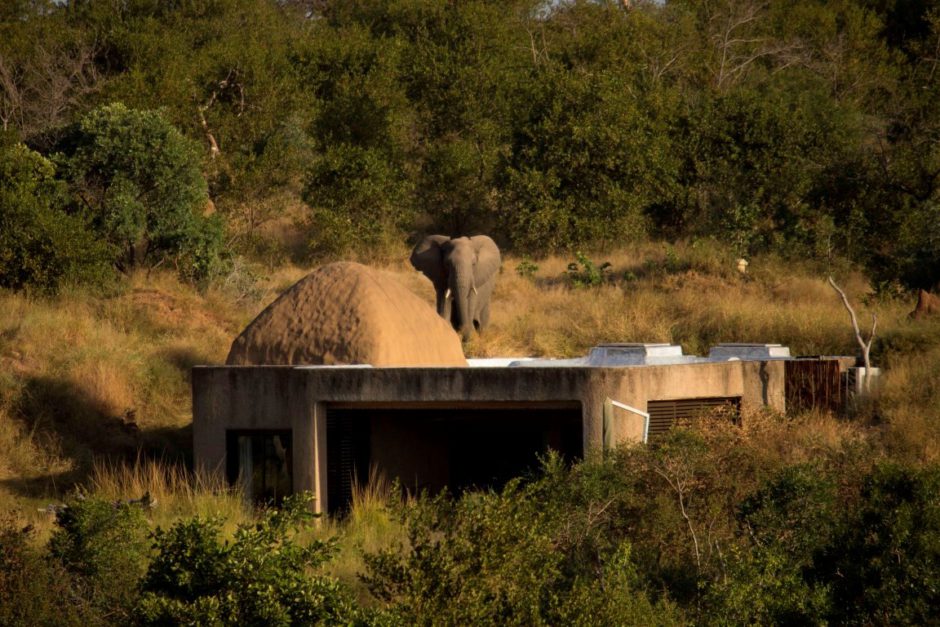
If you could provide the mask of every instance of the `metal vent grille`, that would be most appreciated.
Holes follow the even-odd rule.
[[[740,414],[740,397],[713,397],[705,398],[648,401],[647,410],[650,415],[648,435],[649,439],[653,439],[664,434],[679,422],[695,420],[704,416],[718,415],[725,416],[736,422]]]

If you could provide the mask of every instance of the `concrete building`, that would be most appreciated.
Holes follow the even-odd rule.
[[[794,370],[786,347],[775,345],[721,345],[707,358],[683,355],[679,346],[623,344],[598,346],[587,357],[574,360],[473,360],[464,368],[375,368],[367,366],[201,366],[193,369],[194,453],[197,469],[226,472],[231,481],[241,481],[246,492],[256,498],[276,499],[291,491],[311,490],[319,511],[341,512],[349,502],[354,477],[365,478],[372,466],[410,491],[497,485],[535,466],[537,456],[551,447],[567,459],[580,458],[588,450],[610,448],[626,442],[642,442],[668,429],[677,419],[698,416],[710,408],[725,407],[728,415],[765,406],[782,412],[786,409],[788,377]],[[838,375],[844,364],[838,360],[816,359],[808,362]]]

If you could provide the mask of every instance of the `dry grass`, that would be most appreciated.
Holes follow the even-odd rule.
[[[0,309],[6,313],[0,320],[0,508],[32,510],[35,503],[57,500],[73,486],[89,477],[97,454],[132,460],[140,450],[170,450],[172,456],[189,437],[190,411],[189,369],[192,364],[221,362],[244,314],[219,294],[201,295],[166,273],[134,274],[115,292],[102,296],[77,290],[49,299],[0,291]]]
[[[940,342],[935,340],[921,352],[901,358],[895,358],[891,367],[885,370],[880,387],[879,401],[875,406],[864,408],[876,422],[881,422],[886,445],[892,455],[912,458],[933,463],[940,462]],[[936,329],[935,338],[940,338],[940,329]]]
[[[194,364],[223,362],[232,339],[260,310],[309,270],[291,265],[270,270],[241,263],[228,279],[202,294],[163,272],[133,275],[120,290],[103,297],[78,291],[51,300],[0,292],[0,434],[0,509],[17,509],[36,524],[52,524],[36,508],[61,497],[74,485],[111,500],[137,498],[147,491],[159,501],[153,516],[162,525],[181,515],[220,513],[234,525],[251,517],[237,496],[217,481],[194,478],[184,471],[173,455],[189,447],[190,402],[189,369]],[[736,273],[733,258],[711,244],[677,245],[645,244],[622,251],[589,255],[599,265],[606,260],[612,265],[601,286],[575,288],[564,272],[574,255],[540,259],[534,276],[519,276],[520,257],[506,256],[494,296],[490,329],[464,346],[469,356],[579,356],[601,341],[679,342],[688,353],[704,354],[713,343],[735,341],[781,342],[797,354],[857,354],[846,312],[819,269],[771,257],[752,259],[747,278]],[[743,434],[756,449],[780,463],[806,461],[821,452],[864,441],[888,454],[926,461],[940,461],[940,323],[913,323],[906,318],[914,302],[869,299],[863,276],[842,269],[835,274],[865,319],[869,310],[878,313],[883,341],[875,354],[885,368],[883,393],[875,403],[860,409],[857,421],[814,414],[791,418],[751,416]],[[318,533],[340,536],[342,552],[331,566],[332,572],[360,590],[361,554],[402,541],[404,534],[388,503],[399,495],[381,478],[373,475],[355,495],[352,513],[343,521],[324,521]],[[405,252],[379,269],[433,304],[431,283],[410,267]],[[123,429],[130,409],[140,432]]]
[[[154,504],[150,511],[151,517],[155,524],[167,526],[180,517],[197,515],[205,518],[218,516],[225,520],[225,529],[232,531],[239,524],[249,522],[252,517],[252,509],[246,506],[243,496],[220,475],[207,476],[193,473],[180,464],[139,458],[132,464],[99,461],[94,464],[90,478],[83,488],[86,493],[111,501],[134,499],[149,495]]]
[[[407,542],[405,530],[394,510],[394,505],[404,498],[398,487],[373,466],[366,481],[354,480],[350,511],[343,519],[326,519],[317,532],[323,537],[335,537],[339,539],[339,553],[327,566],[327,572],[349,586],[361,603],[369,604],[375,601],[359,577],[364,571],[363,553],[375,553],[383,549],[399,545],[404,546]]]
[[[605,281],[599,287],[577,288],[565,277],[565,268],[574,258],[554,257],[538,262],[538,271],[528,279],[515,272],[521,260],[512,256],[505,258],[494,296],[490,329],[466,347],[472,356],[524,355],[562,357],[580,356],[596,343],[618,341],[681,343],[687,353],[703,354],[717,342],[779,342],[790,346],[795,354],[855,354],[854,336],[838,296],[826,284],[824,275],[795,274],[789,263],[773,258],[753,260],[747,278],[734,271],[734,259],[706,246],[675,246],[667,256],[662,246],[646,245],[629,252],[592,255],[598,266],[605,261],[612,265]],[[911,305],[891,301],[872,303],[883,327],[904,324]],[[860,302],[868,287],[859,274],[839,276],[861,314],[870,310]],[[426,281],[407,276],[407,284],[430,301],[431,286]]]

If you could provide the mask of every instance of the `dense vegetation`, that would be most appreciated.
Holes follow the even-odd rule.
[[[873,460],[871,442],[846,441],[817,451],[813,459],[800,462],[768,452],[767,445],[783,433],[775,418],[755,418],[746,429],[722,423],[692,430],[678,429],[656,446],[630,448],[568,468],[550,456],[539,474],[495,492],[382,504],[401,524],[378,551],[367,551],[361,576],[372,596],[358,602],[350,589],[323,569],[338,548],[335,540],[318,540],[302,495],[240,527],[224,541],[219,518],[189,517],[151,531],[144,503],[74,499],[56,513],[56,529],[44,547],[8,520],[0,528],[0,624],[262,624],[493,625],[574,624],[595,625],[714,624],[931,624],[940,598],[940,469]]]
[[[940,576],[940,321],[909,321],[910,289],[940,282],[940,3],[933,0],[385,0],[8,0],[0,3],[0,378],[0,624],[922,624],[935,622]],[[568,468],[552,458],[503,490],[407,499],[377,478],[357,493],[347,519],[313,521],[304,495],[279,510],[252,510],[229,486],[189,472],[190,367],[222,360],[234,335],[312,262],[350,256],[373,261],[428,300],[427,284],[404,266],[406,243],[426,232],[490,232],[507,251],[488,333],[464,344],[468,354],[574,356],[600,341],[669,341],[697,354],[719,341],[780,341],[799,354],[850,354],[857,350],[841,304],[821,277],[834,271],[858,307],[880,316],[873,358],[884,370],[881,390],[842,414],[748,415],[737,425],[704,419],[657,443],[598,453]],[[751,259],[747,277],[732,269],[739,254]]]
[[[0,306],[11,314],[0,323],[0,508],[8,513],[0,524],[0,624],[226,623],[525,624],[733,624],[744,623],[921,624],[932,621],[940,572],[938,469],[940,457],[940,321],[909,321],[910,300],[860,297],[868,288],[863,276],[839,273],[859,307],[879,313],[882,329],[874,347],[875,363],[885,367],[883,389],[876,399],[851,406],[849,414],[746,415],[739,426],[722,420],[694,424],[649,447],[623,448],[567,468],[552,459],[501,491],[407,500],[377,479],[357,494],[347,520],[311,521],[302,501],[281,511],[252,512],[230,488],[196,478],[174,459],[188,448],[188,365],[221,360],[236,330],[304,270],[281,270],[270,285],[258,280],[261,295],[248,298],[237,284],[196,292],[171,271],[133,272],[126,288],[101,297],[93,290],[68,291],[52,299],[2,292]],[[601,258],[580,257],[578,269],[565,270],[570,256],[527,261],[511,257],[497,287],[492,330],[467,346],[473,354],[577,355],[599,340],[633,338],[680,342],[697,353],[716,341],[769,337],[787,343],[798,353],[850,352],[854,342],[838,298],[824,282],[784,260],[755,256],[750,277],[738,276],[726,251],[698,246],[649,245]],[[433,296],[423,278],[399,264],[385,269],[430,301]],[[140,432],[126,434],[119,416],[133,406]]]
[[[275,256],[373,255],[419,231],[490,232],[505,244],[533,256],[585,246],[596,248],[647,238],[719,237],[742,255],[771,250],[804,257],[844,256],[864,264],[878,284],[932,287],[940,278],[940,53],[940,6],[929,0],[730,0],[646,2],[513,0],[452,2],[433,0],[349,1],[202,0],[182,3],[100,0],[5,2],[0,24],[0,119],[5,143],[23,142],[57,167],[38,170],[34,187],[51,176],[69,185],[61,210],[115,247],[108,256],[118,268],[172,258],[188,276],[201,277],[220,270],[218,254],[235,250]],[[3,219],[39,242],[58,241],[55,232],[3,210]],[[303,235],[292,252],[272,244],[266,225],[280,221]],[[205,209],[205,184],[229,236],[193,221]],[[5,272],[4,285],[52,281],[53,269]],[[58,272],[93,264],[64,251]],[[205,182],[190,169],[198,153]],[[3,159],[24,159],[21,149]]]

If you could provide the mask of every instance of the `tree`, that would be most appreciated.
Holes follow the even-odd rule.
[[[262,512],[256,522],[240,526],[231,541],[221,539],[221,520],[195,518],[177,521],[170,529],[158,529],[153,535],[155,555],[143,580],[136,614],[144,625],[199,624],[241,625],[352,624],[358,613],[346,591],[336,580],[316,572],[333,554],[335,547],[332,541],[305,540],[302,533],[311,531],[310,494],[302,494],[287,498],[280,509]]]
[[[670,102],[630,92],[616,73],[574,73],[557,66],[537,73],[528,84],[532,87],[501,170],[500,218],[502,227],[515,246],[544,252],[586,245],[609,245],[639,238],[648,234],[644,210],[668,187],[674,165],[663,126],[666,115],[658,115]]]
[[[0,148],[0,287],[16,289],[33,288],[52,293],[67,283],[93,282],[103,280],[109,273],[111,249],[98,238],[82,217],[67,214],[64,210],[67,198],[64,186],[55,179],[55,168],[53,163],[21,144]]]
[[[52,136],[63,125],[69,122],[76,111],[80,111],[102,87],[102,78],[94,60],[99,51],[88,33],[68,27],[51,2],[23,3],[18,9],[11,7],[9,16],[0,20],[0,131],[11,133],[34,146],[48,147]]]
[[[72,210],[75,215],[83,216],[115,251],[114,264],[124,272],[136,267],[151,267],[167,261],[174,263],[183,275],[192,278],[208,277],[218,266],[221,249],[221,226],[217,219],[202,216],[208,202],[205,178],[201,174],[197,147],[156,112],[132,110],[119,103],[94,109],[73,126],[58,145],[54,157],[73,197]]]

